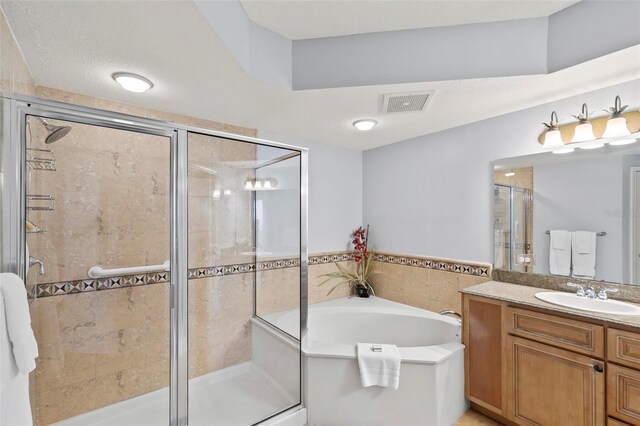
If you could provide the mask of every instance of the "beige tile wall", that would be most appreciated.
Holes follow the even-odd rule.
[[[435,312],[451,309],[461,313],[461,297],[458,290],[492,280],[491,278],[417,267],[413,266],[376,262],[374,266],[374,271],[371,281],[377,296],[390,300]]]

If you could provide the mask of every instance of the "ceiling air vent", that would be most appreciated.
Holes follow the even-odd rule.
[[[382,111],[385,113],[413,112],[423,111],[431,100],[435,91],[431,90],[432,91],[425,91],[401,93],[384,94]]]

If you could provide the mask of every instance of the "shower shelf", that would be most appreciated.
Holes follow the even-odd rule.
[[[56,167],[55,163],[56,159],[52,151],[48,149],[27,148],[26,151],[27,157],[26,161],[29,166],[31,170],[56,171]]]
[[[35,211],[54,211],[54,198],[50,195],[30,194],[26,194],[27,201],[27,205],[25,209]]]

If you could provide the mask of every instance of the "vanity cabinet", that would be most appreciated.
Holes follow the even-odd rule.
[[[465,345],[465,393],[474,408],[504,424],[556,426],[618,426],[627,425],[640,426],[640,331],[624,330],[609,324],[571,315],[556,314],[479,296],[463,294],[463,341]]]

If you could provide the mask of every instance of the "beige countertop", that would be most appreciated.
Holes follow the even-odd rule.
[[[640,328],[640,316],[620,315],[584,311],[552,304],[535,298],[535,294],[539,292],[550,291],[542,288],[519,285],[496,281],[490,281],[460,290],[462,293],[524,305],[556,312],[569,314],[588,319],[604,321],[611,323]],[[610,299],[615,300],[615,296]]]

